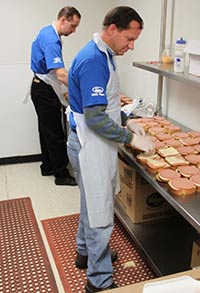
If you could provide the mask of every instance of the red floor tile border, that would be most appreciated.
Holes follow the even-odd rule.
[[[42,220],[42,225],[45,233],[56,265],[65,291],[67,293],[85,293],[84,289],[86,281],[86,270],[80,270],[75,267],[74,262],[76,255],[76,244],[75,239],[79,218],[79,214],[76,214],[65,216]],[[120,287],[155,278],[156,275],[143,253],[141,251],[133,241],[117,218],[115,216],[115,226],[110,243],[110,247],[118,251],[118,260],[113,264],[114,270],[114,274],[113,278],[116,284]]]
[[[0,293],[58,293],[58,291],[53,273],[43,241],[40,232],[32,206],[30,198],[26,197],[22,198],[0,201]]]

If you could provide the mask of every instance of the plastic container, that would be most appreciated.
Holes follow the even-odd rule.
[[[186,44],[186,40],[185,40],[182,38],[181,38],[177,40],[176,41],[174,52],[174,71],[179,73],[184,72],[185,64],[185,55],[184,51]]]
[[[167,43],[162,53],[162,63],[167,64],[171,63],[173,62],[173,58],[171,52],[170,45]]]

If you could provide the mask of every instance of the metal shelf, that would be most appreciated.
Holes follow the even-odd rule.
[[[165,77],[184,83],[189,85],[192,86],[200,88],[200,77],[195,76],[186,72],[182,73],[175,73],[173,69],[173,64],[164,64],[160,62],[154,61],[156,62],[133,62],[133,66],[138,68],[143,69],[147,71],[152,72]]]
[[[166,183],[162,183],[157,181],[155,177],[155,175],[150,174],[145,168],[144,166],[139,163],[138,162],[134,155],[129,149],[124,146],[120,146],[119,151],[119,152],[122,156],[139,174],[145,178],[147,182],[153,186],[179,213],[182,216],[200,233],[200,193],[195,193],[190,195],[184,196],[178,196],[173,194],[168,190],[167,185]]]
[[[193,241],[197,239],[197,233],[195,229],[182,217],[180,215],[170,218],[148,223],[135,224],[131,221],[118,202],[116,200],[115,209],[115,213],[129,234],[143,252],[148,259],[156,273],[160,276],[166,275],[183,271],[190,269],[191,256],[192,250],[192,245]]]

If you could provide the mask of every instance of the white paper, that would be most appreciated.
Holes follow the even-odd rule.
[[[149,283],[145,284],[143,289],[143,293],[200,293],[200,282],[188,276],[184,276],[176,278],[170,279],[169,279],[152,283]]]

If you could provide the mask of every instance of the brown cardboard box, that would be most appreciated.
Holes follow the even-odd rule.
[[[125,211],[133,223],[140,223],[175,215],[176,213],[172,206],[170,206],[167,202],[151,185],[120,157],[119,158],[119,166],[120,184],[121,190],[116,199]]]
[[[172,274],[166,276],[153,279],[152,280],[144,281],[134,284],[114,289],[113,289],[109,292],[116,293],[143,293],[144,285],[150,283],[154,282],[158,282],[166,280],[167,281],[175,278],[188,276],[194,279],[199,280],[200,278],[200,269],[198,268],[196,269],[191,270],[187,271],[184,271],[180,273]],[[106,293],[108,291],[102,291],[102,293]],[[199,292],[198,288],[195,292]],[[161,291],[160,293],[162,293]]]
[[[191,266],[192,268],[200,266],[200,239],[193,242],[192,254],[191,261]]]

